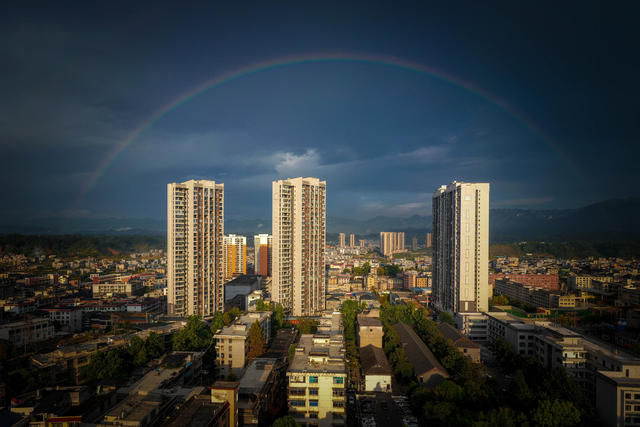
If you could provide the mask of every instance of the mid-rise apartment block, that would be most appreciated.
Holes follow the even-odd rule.
[[[345,233],[339,233],[339,247],[344,248],[346,245],[346,237]]]
[[[92,286],[92,294],[94,298],[117,296],[125,295],[129,297],[134,296],[140,296],[144,294],[144,287],[142,283],[138,282],[129,282],[125,283],[94,283]]]
[[[230,279],[235,276],[246,274],[247,270],[246,243],[246,237],[233,234],[224,237],[225,267],[225,279]]]
[[[273,181],[273,200],[272,221],[273,233],[272,300],[283,305],[288,312],[295,316],[304,316],[313,315],[323,310],[325,306],[325,255],[326,233],[326,182],[315,178],[299,178]]]
[[[191,180],[181,183],[171,183],[167,185],[168,216],[167,269],[167,283],[168,311],[170,315],[184,317],[195,314],[206,317],[224,309],[223,283],[224,279],[224,184],[206,180]]]
[[[345,359],[345,348],[341,316],[338,312],[328,317],[330,325],[319,326],[317,334],[303,334],[296,347],[294,355],[287,371],[289,414],[293,416],[298,423],[306,425],[331,426],[346,424],[345,401],[345,390],[347,382],[347,373]]]
[[[271,312],[251,312],[241,316],[237,319],[229,326],[223,328],[214,335],[216,350],[219,377],[224,378],[232,371],[237,377],[242,375],[248,361],[247,357],[249,348],[249,332],[252,324],[258,321],[263,331],[264,337],[266,342],[270,341],[271,321]]]
[[[387,256],[405,251],[405,232],[380,232],[380,250],[383,256]]]
[[[255,274],[264,277],[271,277],[272,273],[271,264],[272,266],[272,236],[268,234],[259,234],[254,236],[254,252]]]
[[[51,321],[47,318],[37,318],[17,322],[7,323],[0,325],[0,338],[7,341],[15,346],[21,346],[52,339],[55,334],[55,328]]]
[[[350,234],[350,245],[348,245],[352,248],[354,248],[356,247],[355,240],[356,242],[355,236],[356,238],[355,234]]]
[[[433,235],[434,241],[433,268],[433,302],[438,309],[454,313],[474,313],[488,310],[489,289],[488,282],[489,214],[489,183],[471,183],[453,182],[447,186],[442,186],[433,194]]]

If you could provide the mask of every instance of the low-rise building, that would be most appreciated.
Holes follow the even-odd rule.
[[[448,373],[445,369],[418,335],[414,332],[412,327],[404,323],[400,322],[392,326],[398,335],[399,339],[409,363],[413,366],[415,374],[420,384],[427,387],[436,387],[444,380],[450,377]]]
[[[256,426],[264,424],[268,417],[276,411],[272,410],[279,404],[278,400],[284,397],[278,394],[282,390],[286,378],[285,371],[286,364],[282,361],[274,358],[257,358],[251,362],[239,383],[238,394],[238,426]]]
[[[360,348],[360,359],[362,367],[362,372],[364,376],[365,391],[369,391],[392,392],[392,379],[393,373],[383,349],[372,345],[368,345]]]
[[[456,348],[472,361],[479,363],[481,355],[481,347],[476,343],[466,337],[454,327],[446,323],[440,323],[437,328],[444,337],[451,340]]]
[[[45,308],[41,311],[47,312],[51,321],[55,324],[61,325],[59,329],[70,332],[76,332],[82,330],[82,310],[75,307],[54,307],[52,308]]]
[[[21,346],[43,341],[53,338],[55,335],[55,328],[49,318],[37,318],[16,322],[0,324],[0,338],[10,342],[13,346]]]
[[[378,318],[368,316],[364,314],[360,314],[357,316],[358,332],[358,343],[360,348],[370,345],[375,347],[382,348],[383,330],[382,324]]]

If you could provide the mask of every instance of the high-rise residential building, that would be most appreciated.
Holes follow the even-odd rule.
[[[355,248],[356,247],[355,240],[355,234],[350,234],[350,246],[351,248]]]
[[[437,308],[454,313],[470,313],[488,311],[488,259],[489,225],[489,183],[466,183],[454,181],[447,186],[442,186],[433,194],[433,231],[434,243],[433,266],[433,287],[432,300]]]
[[[364,248],[365,247],[365,243],[366,243],[364,239],[360,239],[359,242],[359,246],[360,248]]]
[[[207,316],[224,309],[224,292],[223,288],[224,276],[224,184],[209,180],[191,180],[181,183],[171,183],[167,185],[168,217],[167,267],[168,309],[169,315],[178,316],[198,315]]]
[[[380,232],[380,249],[381,253],[385,256],[392,255],[392,254],[405,251],[405,232]]]
[[[426,248],[431,248],[432,246],[432,233],[427,233],[426,236]]]
[[[346,245],[346,238],[345,233],[339,233],[339,247],[344,248]]]
[[[272,300],[279,303],[294,316],[304,316],[313,315],[325,309],[325,255],[326,233],[326,182],[315,178],[298,178],[274,181],[272,185],[273,191],[272,225],[273,231]]]
[[[254,252],[255,274],[265,277],[270,277],[272,272],[271,268],[272,262],[272,236],[268,234],[260,234],[254,236]]]
[[[225,279],[230,279],[237,275],[247,274],[246,240],[246,237],[233,234],[229,235],[224,237],[225,269]]]
[[[412,239],[412,250],[418,250],[418,241],[416,236],[415,235]]]

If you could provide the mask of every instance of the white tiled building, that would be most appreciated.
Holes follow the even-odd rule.
[[[224,278],[224,184],[206,180],[191,180],[181,183],[171,183],[167,185],[168,219],[167,265],[168,307],[169,314],[175,316],[188,316],[194,314],[208,316],[217,311],[224,310],[223,282]]]
[[[272,228],[273,256],[272,273],[272,300],[280,304],[294,316],[307,316],[316,314],[325,308],[325,256],[326,234],[326,182],[315,178],[299,178],[274,181],[272,185],[273,193]]]

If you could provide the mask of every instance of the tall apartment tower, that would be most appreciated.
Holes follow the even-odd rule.
[[[350,246],[351,248],[355,248],[356,247],[355,240],[355,234],[350,234]]]
[[[272,236],[268,234],[260,234],[254,236],[254,256],[255,270],[256,274],[265,277],[270,277],[272,274]]]
[[[399,252],[404,252],[405,248],[405,232],[380,232],[380,248],[382,255],[387,256]]]
[[[298,178],[274,181],[272,185],[273,193],[272,223],[273,231],[272,300],[279,303],[294,316],[303,316],[314,315],[325,308],[325,255],[326,233],[326,182],[315,178]]]
[[[418,243],[417,238],[415,235],[412,239],[412,250],[416,251],[417,249],[418,251]]]
[[[203,316],[207,316],[224,309],[223,281],[224,277],[224,184],[209,180],[190,180],[182,183],[171,183],[167,185],[168,218],[167,267],[168,301],[168,311],[170,315],[183,317],[195,314]]]
[[[346,245],[346,238],[345,233],[339,233],[339,246],[340,248],[344,248]]]
[[[224,237],[225,269],[225,279],[230,279],[236,275],[247,274],[246,237],[233,234],[229,235]]]
[[[432,246],[432,233],[427,233],[426,236],[426,248],[431,248]]]
[[[466,183],[454,181],[447,186],[442,186],[433,194],[433,240],[434,244],[433,259],[433,299],[437,308],[454,313],[468,313],[488,311],[488,263],[489,229],[489,183]]]

